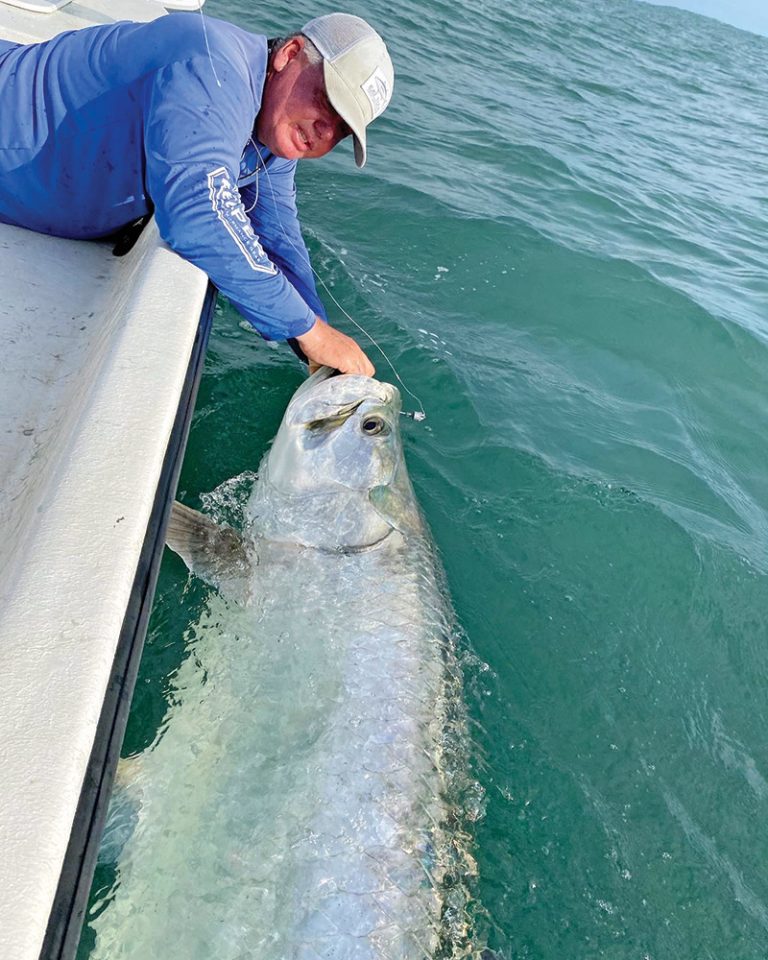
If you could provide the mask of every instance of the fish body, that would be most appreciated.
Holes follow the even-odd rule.
[[[464,724],[451,614],[436,558],[406,474],[399,437],[399,396],[393,387],[360,377],[318,378],[316,374],[293,398],[246,509],[247,525],[242,539],[187,510],[177,510],[168,540],[202,576],[218,586],[190,639],[190,653],[175,678],[171,712],[154,746],[142,756],[133,786],[141,811],[117,862],[118,882],[110,904],[92,924],[98,937],[93,957],[228,960],[406,960],[461,955],[462,921],[447,929],[443,886],[446,872],[462,872],[450,826],[452,795],[461,776]]]

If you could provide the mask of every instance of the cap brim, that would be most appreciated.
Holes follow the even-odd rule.
[[[355,161],[358,168],[362,168],[365,164],[367,158],[366,145],[365,140],[361,141],[357,136],[353,134],[354,151]]]
[[[351,129],[353,136],[355,161],[358,168],[363,168],[367,158],[366,137],[366,121],[348,87],[335,68],[328,60],[324,60],[324,77],[327,95],[330,102],[333,107]]]

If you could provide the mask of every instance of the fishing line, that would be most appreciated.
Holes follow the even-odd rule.
[[[417,421],[422,421],[426,419],[426,412],[420,398],[407,387],[387,354],[381,346],[368,331],[345,310],[335,297],[325,282],[309,260],[310,269],[322,286],[331,300],[342,313],[374,346],[383,356],[403,390],[414,399],[421,409],[413,412],[403,412],[403,414]],[[267,166],[257,145],[251,136],[250,141],[254,148],[265,173],[271,194],[276,218],[284,237],[297,253],[303,257],[302,251],[293,243],[284,226],[279,214],[276,197]]]
[[[332,293],[328,286],[309,261],[310,269],[333,302],[342,313],[374,346],[381,354],[391,369],[395,377],[405,392],[414,399],[419,406],[421,410],[412,412],[401,411],[402,414],[418,421],[426,420],[426,412],[420,398],[408,388],[385,351],[369,332],[345,310]],[[250,141],[253,146],[259,161],[266,175],[271,194],[276,217],[283,235],[288,242],[301,257],[302,253],[293,242],[285,229],[279,214],[275,195],[268,169],[257,145],[251,136]],[[221,83],[216,72],[210,48],[205,19],[202,9],[203,0],[197,0],[206,47],[208,57],[217,86],[221,89]],[[244,212],[249,213],[256,207],[259,194],[258,177],[255,186],[255,195],[252,205]]]
[[[221,88],[221,84],[215,69],[211,53],[204,13],[203,15],[202,7],[204,0],[198,0],[198,10],[200,14],[204,37],[209,61],[218,87]]]
[[[249,207],[245,209],[245,213],[248,214],[253,211],[257,204],[259,197],[259,180],[257,175],[252,184],[254,188],[254,197],[253,201]],[[251,138],[251,144],[253,141]]]

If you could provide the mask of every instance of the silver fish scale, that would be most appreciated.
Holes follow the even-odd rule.
[[[190,636],[188,656],[174,680],[173,705],[157,743],[141,757],[131,788],[141,807],[138,824],[121,856],[111,904],[92,924],[98,933],[94,959],[135,960],[158,956],[188,960],[399,960],[432,957],[445,933],[441,924],[441,878],[452,856],[445,837],[446,742],[453,752],[463,735],[460,723],[448,723],[446,705],[455,700],[458,675],[452,647],[450,614],[438,583],[432,551],[425,538],[393,534],[377,548],[349,555],[260,543],[251,604],[243,609],[212,596],[208,611]]]
[[[429,575],[432,559],[423,540],[406,543],[395,533],[387,544],[369,552],[338,558],[334,564],[316,552],[313,584],[336,599],[324,631],[342,648],[341,687],[314,757],[322,774],[316,783],[316,808],[308,817],[306,838],[294,848],[299,879],[290,906],[295,918],[285,926],[295,931],[290,953],[296,957],[403,958],[432,956],[440,935],[439,859],[440,833],[445,814],[438,744],[445,731],[444,713],[448,620],[433,576]]]

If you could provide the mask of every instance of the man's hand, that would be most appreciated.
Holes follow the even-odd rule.
[[[318,316],[315,323],[304,335],[295,338],[309,361],[310,373],[324,364],[342,373],[374,376],[375,369],[366,355],[354,340],[328,324]]]

